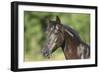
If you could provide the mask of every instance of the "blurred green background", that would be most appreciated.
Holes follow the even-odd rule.
[[[90,42],[90,14],[76,13],[63,13],[47,12],[40,12],[28,11],[24,11],[24,61],[28,62],[31,61],[43,61],[48,59],[43,57],[41,53],[41,51],[43,44],[45,40],[46,35],[45,34],[46,29],[47,25],[46,22],[47,24],[48,19],[53,20],[55,20],[57,15],[58,16],[59,16],[60,19],[62,24],[68,25],[74,29],[78,32],[80,36],[83,41],[89,44]],[[52,55],[50,59],[49,60],[64,60],[64,58],[65,60],[64,55],[62,51],[61,48],[58,48]]]

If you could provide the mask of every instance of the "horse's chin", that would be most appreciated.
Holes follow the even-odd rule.
[[[51,52],[50,50],[46,50],[45,48],[45,52],[43,49],[42,53],[44,57],[49,58],[50,58]]]
[[[49,57],[51,55],[49,54],[43,54],[44,57]]]
[[[43,55],[44,57],[50,59],[50,54],[46,55]]]

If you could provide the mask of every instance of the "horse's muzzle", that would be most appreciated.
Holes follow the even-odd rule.
[[[44,57],[49,57],[51,52],[49,49],[44,49],[43,48],[42,53]]]

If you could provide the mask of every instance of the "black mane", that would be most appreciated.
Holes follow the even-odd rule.
[[[62,24],[65,29],[66,29],[71,33],[72,33],[75,38],[81,41],[80,37],[77,31],[67,25]]]

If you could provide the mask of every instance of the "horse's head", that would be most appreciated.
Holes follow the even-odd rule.
[[[63,33],[63,29],[62,25],[58,16],[56,17],[56,21],[50,21],[49,19],[48,24],[46,36],[46,41],[44,46],[42,50],[42,52],[44,56],[49,57],[51,53],[55,51],[57,48],[61,46],[64,40]]]

